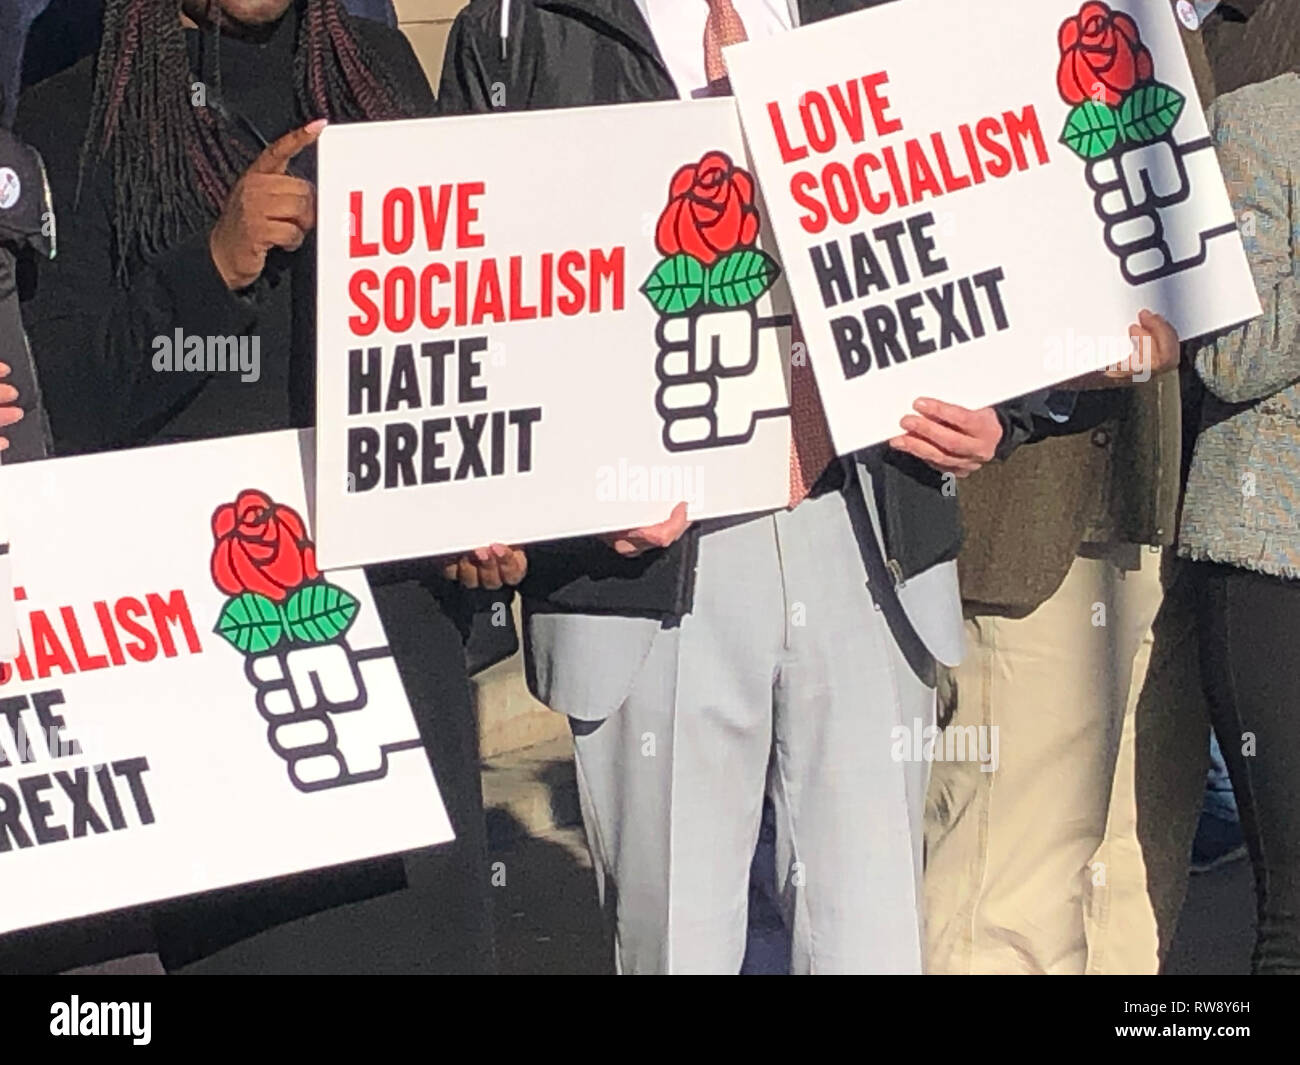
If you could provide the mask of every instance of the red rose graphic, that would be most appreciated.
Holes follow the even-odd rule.
[[[740,246],[754,244],[758,234],[759,216],[754,204],[754,183],[749,173],[735,166],[725,153],[712,151],[705,154],[697,164],[682,166],[670,182],[670,202],[660,217],[655,236],[657,248],[666,256],[684,253],[707,265]]]
[[[272,503],[268,497],[257,491],[247,490],[240,493],[235,503],[222,505],[213,515],[212,526],[216,542],[211,561],[212,577],[223,592],[233,596],[248,591],[281,603],[298,586],[319,576],[315,561],[313,545],[307,537],[302,519],[292,508]]]
[[[1083,5],[1076,17],[1065,21],[1060,28],[1059,40],[1062,56],[1058,72],[1058,88],[1064,99],[1071,104],[1078,104],[1095,97],[1113,107],[1119,104],[1124,94],[1153,77],[1153,62],[1150,52],[1141,41],[1137,25],[1128,14],[1114,12],[1107,4],[1093,0]]]

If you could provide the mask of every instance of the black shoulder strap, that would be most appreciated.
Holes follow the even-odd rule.
[[[928,687],[936,687],[939,669],[937,661],[913,625],[896,593],[895,580],[888,567],[864,497],[855,462],[846,458],[845,463],[848,480],[843,489],[851,523],[858,541],[867,575],[868,590],[876,607],[882,614],[902,654],[917,677]]]

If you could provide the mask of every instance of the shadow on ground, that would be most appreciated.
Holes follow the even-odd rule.
[[[502,974],[553,975],[569,974],[596,975],[612,973],[612,949],[604,933],[595,883],[581,828],[562,827],[541,835],[531,836],[506,811],[495,810],[490,831],[494,849],[492,898],[499,968]]]
[[[1227,975],[1248,974],[1255,931],[1255,907],[1253,877],[1249,861],[1241,860],[1207,873],[1194,875],[1190,879],[1188,893],[1163,972],[1167,975]]]

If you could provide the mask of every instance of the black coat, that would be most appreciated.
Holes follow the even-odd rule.
[[[512,0],[508,34],[503,40],[500,30],[502,0],[472,0],[455,21],[450,35],[439,93],[443,113],[524,110],[679,99],[678,93],[640,10],[632,0]],[[530,571],[523,590],[533,609],[679,616],[690,611],[698,536],[694,528],[669,548],[624,560],[598,540],[587,538],[529,547]],[[906,579],[936,564],[956,558],[962,537],[956,496],[942,492],[942,475],[912,457],[882,446],[869,449],[862,457],[872,472],[882,519],[885,553],[896,576]],[[1032,434],[1036,423],[1024,406],[1011,402],[997,408],[1005,430],[1000,455],[1007,454]],[[800,0],[804,24],[866,8],[891,0]]]
[[[79,145],[90,110],[93,62],[88,59],[28,91],[21,103],[18,126],[45,156],[59,220],[59,256],[38,272],[34,291],[23,309],[45,392],[57,451],[67,454],[311,425],[314,388],[314,246],[310,241],[295,253],[273,252],[263,276],[245,293],[228,292],[208,253],[207,226],[132,264],[126,279],[115,272],[112,212],[114,176],[108,166],[91,167],[78,201]],[[255,971],[425,969],[462,972],[492,968],[492,938],[486,886],[486,843],[474,718],[462,639],[468,612],[428,559],[367,568],[384,627],[456,833],[456,842],[406,858],[416,877],[403,894],[327,913],[320,912],[406,887],[407,875],[400,856],[231,889],[58,929],[39,929],[0,938],[0,971],[66,967],[157,946],[170,968],[186,964],[268,928],[275,929],[226,954],[211,966]],[[270,43],[260,47],[223,39],[220,52],[224,103],[271,141],[306,121],[294,102],[292,58],[296,16],[292,9]],[[196,335],[260,335],[263,351],[261,381],[245,385],[232,376],[153,372],[151,338],[179,328]],[[410,47],[401,33],[357,19],[351,25],[419,109],[432,114],[435,99]],[[190,32],[191,61],[196,62],[200,35]],[[312,913],[311,934],[293,920]]]
[[[53,248],[48,222],[50,206],[46,192],[42,162],[38,153],[20,140],[0,121],[0,167],[14,172],[18,178],[20,190],[17,201],[0,213],[0,361],[10,366],[10,375],[6,382],[18,390],[18,405],[25,415],[24,420],[4,429],[9,445],[3,455],[5,464],[47,457],[51,449],[51,435],[41,396],[35,365],[27,343],[19,311],[19,257],[48,256]]]

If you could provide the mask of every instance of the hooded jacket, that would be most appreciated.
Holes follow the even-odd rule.
[[[638,6],[630,0],[472,0],[455,21],[450,34],[439,93],[440,111],[449,114],[542,109],[680,99],[678,92]],[[675,617],[690,611],[699,531],[693,528],[671,547],[632,559],[621,558],[598,539],[588,537],[529,547],[530,572],[522,590],[533,609]],[[956,557],[962,533],[955,495],[944,494],[942,475],[913,457],[878,445],[854,456],[869,470],[882,524],[883,552],[897,582]],[[998,457],[1004,457],[1033,433],[1037,424],[1028,404],[1013,402],[997,407],[1004,431]],[[805,24],[867,8],[892,0],[797,0],[799,23]]]

